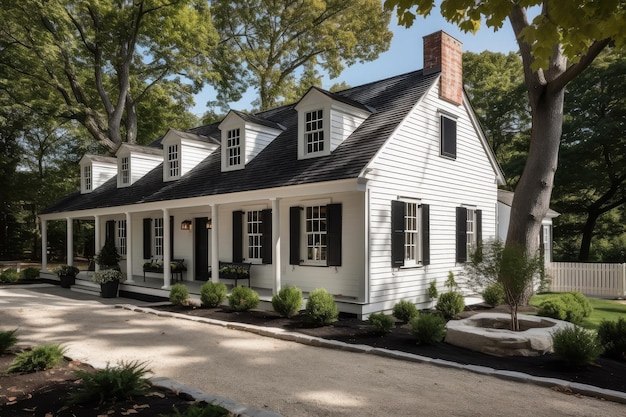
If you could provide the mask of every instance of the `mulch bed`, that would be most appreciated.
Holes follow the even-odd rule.
[[[246,323],[258,326],[274,327],[327,339],[331,339],[353,344],[360,344],[410,353],[427,357],[441,359],[463,364],[478,365],[500,370],[517,371],[536,376],[554,378],[622,392],[626,392],[626,362],[621,362],[601,357],[595,363],[584,368],[572,368],[553,354],[534,357],[498,357],[489,355],[444,343],[433,345],[417,345],[415,338],[410,332],[408,325],[398,324],[392,332],[384,335],[379,334],[366,322],[346,314],[341,314],[339,321],[330,326],[316,327],[309,327],[301,314],[291,318],[283,318],[273,311],[254,310],[246,312],[236,312],[226,308],[201,308],[167,305],[153,307],[155,309],[232,322]],[[478,306],[474,309],[485,311],[485,306]],[[477,311],[466,311],[463,315],[473,314]]]

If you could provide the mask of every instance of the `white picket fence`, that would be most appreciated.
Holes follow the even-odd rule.
[[[553,262],[546,265],[546,270],[548,277],[551,281],[549,287],[551,291],[557,292],[578,291],[588,296],[605,297],[626,297],[626,264],[608,263],[585,263],[563,262]]]

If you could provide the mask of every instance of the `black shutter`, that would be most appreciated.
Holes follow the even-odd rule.
[[[421,217],[422,247],[422,265],[430,265],[430,241],[429,218],[429,204],[421,204]]]
[[[151,252],[152,240],[151,238],[152,234],[151,230],[152,226],[152,218],[144,218],[143,221],[143,259],[148,260],[146,259],[151,259]]]
[[[233,211],[232,216],[233,223],[232,226],[232,262],[238,263],[243,261],[243,211]]]
[[[456,120],[450,118],[445,116],[441,116],[441,151],[442,155],[447,156],[452,158],[456,158],[456,143],[457,139],[456,130]]]
[[[392,267],[400,267],[404,266],[404,241],[405,203],[398,200],[391,200],[391,243],[392,263]]]
[[[475,222],[476,244],[476,252],[482,254],[482,210],[475,210]]]
[[[263,264],[272,264],[272,252],[273,248],[272,233],[272,209],[266,209],[261,211],[262,223],[261,222],[262,232],[262,238],[261,255]]]
[[[115,220],[107,220],[105,226],[105,242],[109,242],[114,243],[115,241]]]
[[[170,215],[170,259],[171,261],[174,257],[174,217]]]
[[[465,263],[467,260],[467,242],[466,238],[467,222],[467,209],[462,207],[457,207],[456,210],[456,261],[460,263]]]
[[[327,220],[327,266],[341,266],[342,256],[342,204],[330,204],[326,206]]]
[[[290,207],[290,229],[289,234],[290,238],[289,247],[289,263],[292,265],[299,265],[301,260],[300,251],[300,222],[301,212],[302,208],[298,206]]]

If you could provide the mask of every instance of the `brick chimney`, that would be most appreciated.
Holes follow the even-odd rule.
[[[462,104],[463,91],[462,68],[462,43],[441,30],[432,34],[423,37],[424,51],[424,65],[423,70],[424,76],[441,71],[441,78],[439,94],[440,98],[458,105]]]

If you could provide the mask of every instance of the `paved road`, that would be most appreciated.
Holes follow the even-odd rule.
[[[68,348],[68,356],[96,364],[113,363],[132,360],[147,361],[156,376],[168,377],[207,393],[231,398],[250,407],[271,411],[287,417],[357,416],[361,417],[436,416],[621,416],[626,415],[626,405],[559,393],[547,388],[427,364],[408,362],[364,354],[314,347],[206,324],[126,310],[112,307],[113,303],[146,304],[131,300],[121,299],[105,300],[54,287],[35,289],[0,287],[0,329],[6,330],[19,327],[18,336],[21,342],[29,344],[60,343]]]

